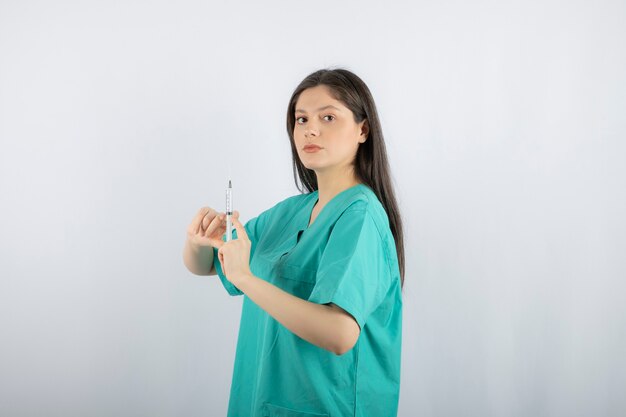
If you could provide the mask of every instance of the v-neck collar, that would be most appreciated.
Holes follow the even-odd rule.
[[[368,187],[364,183],[359,183],[342,191],[337,194],[327,202],[325,206],[320,210],[312,224],[311,221],[312,211],[319,200],[319,190],[313,191],[309,203],[306,208],[306,213],[308,213],[307,219],[303,229],[300,229],[304,232],[309,229],[313,227],[319,220],[323,213],[325,213],[328,206],[338,201],[338,197],[342,196],[347,192],[361,186]]]
[[[311,192],[310,199],[306,207],[306,211],[304,212],[308,214],[308,216],[306,216],[306,223],[304,224],[304,228],[301,228],[301,232],[309,229],[313,224],[310,224],[311,222],[312,211],[316,204],[319,200],[319,194],[318,190],[314,190],[316,191]],[[321,213],[321,210],[317,217],[316,217],[315,221],[317,219]]]

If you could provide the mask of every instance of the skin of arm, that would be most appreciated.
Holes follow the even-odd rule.
[[[339,355],[343,354],[352,349],[359,337],[360,329],[354,318],[344,310],[334,304],[324,305],[313,303],[295,296],[262,279],[250,274],[249,276],[239,280],[235,285],[260,307],[297,336],[317,346]]]
[[[354,318],[344,310],[334,304],[322,305],[299,298],[252,274],[249,268],[249,259],[251,243],[243,226],[238,219],[233,219],[233,224],[237,230],[238,238],[225,243],[219,248],[218,254],[224,273],[228,280],[260,307],[293,333],[305,340],[319,347],[332,352],[338,355],[342,355],[354,347],[360,334],[360,327]]]
[[[195,245],[187,239],[185,245],[183,252],[183,260],[185,265],[189,271],[195,274],[204,276],[209,275],[215,275],[216,271],[213,262],[213,247]],[[206,268],[207,265],[211,265],[209,269]]]

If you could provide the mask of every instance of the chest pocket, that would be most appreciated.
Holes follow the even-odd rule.
[[[277,263],[275,270],[276,285],[288,292],[303,299],[308,299],[316,283],[316,270],[306,268],[285,262],[289,258],[285,258]]]
[[[304,231],[293,231],[272,245],[262,246],[255,256],[259,257],[256,261],[264,264],[269,267],[268,276],[264,276],[263,278],[289,293],[303,299],[308,299],[316,283],[317,262],[312,262],[312,252],[310,247],[308,249]]]

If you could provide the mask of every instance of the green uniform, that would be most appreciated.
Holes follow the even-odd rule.
[[[228,417],[264,417],[363,416],[384,417],[397,415],[400,381],[402,318],[402,298],[396,249],[385,210],[372,190],[364,184],[358,184],[338,194],[324,206],[312,225],[308,227],[312,210],[318,199],[318,191],[289,197],[247,222],[244,227],[251,241],[250,268],[254,275],[300,298],[319,304],[334,303],[353,316],[362,330],[356,345],[343,355],[337,355],[300,338],[285,327],[244,295],[228,412]],[[243,294],[224,275],[215,248],[214,264],[223,285],[230,295]]]

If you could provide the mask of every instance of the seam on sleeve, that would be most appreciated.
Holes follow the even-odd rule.
[[[385,255],[386,259],[386,263],[389,274],[389,279],[392,280],[393,278],[393,271],[391,267],[393,260],[390,253],[388,246],[388,240],[387,235],[382,233],[378,224],[376,220],[369,211],[367,213],[370,217],[375,226],[378,233],[380,239],[383,244],[383,251]],[[395,239],[394,244],[395,246]]]

